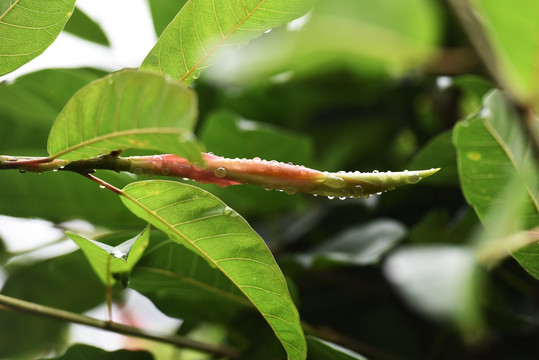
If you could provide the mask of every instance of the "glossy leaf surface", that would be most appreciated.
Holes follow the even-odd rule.
[[[129,286],[148,297],[161,311],[170,316],[185,319],[204,319],[208,321],[226,323],[236,314],[239,309],[252,306],[250,302],[236,286],[220,271],[212,266],[202,257],[171,240],[158,234],[153,234],[150,244],[144,255],[132,271]]]
[[[251,228],[247,222],[233,210],[212,195],[195,187],[170,181],[144,181],[130,184],[123,189],[122,200],[131,211],[167,234],[173,239],[198,253],[230,279],[245,295],[261,313],[273,329],[286,350],[290,359],[304,359],[306,355],[306,348],[297,310],[290,296],[285,279],[265,243]]]
[[[41,54],[58,36],[71,15],[76,0],[52,0],[45,2],[38,0],[15,0],[0,2],[0,49],[0,76],[11,72]]]
[[[237,47],[262,34],[268,30],[285,24],[305,14],[310,8],[313,0],[298,0],[294,1],[278,0],[246,0],[241,2],[234,0],[215,1],[211,0],[192,0],[187,3],[162,34],[157,43],[143,62],[141,69],[155,71],[172,77],[188,84],[198,77],[201,71],[214,63],[216,58],[227,49]]]
[[[514,189],[515,193],[523,192],[527,195],[526,203],[521,214],[524,229],[539,225],[539,172],[535,166],[532,152],[527,139],[520,130],[519,120],[501,93],[496,91],[485,97],[483,109],[470,118],[457,124],[454,130],[453,140],[457,150],[459,175],[462,189],[468,203],[473,206],[478,215],[483,222],[494,207],[503,208],[505,200],[503,190],[507,184],[511,182],[515,173],[517,180],[513,185],[519,187]]]
[[[168,81],[160,75],[127,70],[123,70],[96,81],[81,89],[67,104],[54,122],[48,141],[48,150],[51,158],[79,159],[131,148],[159,150],[180,155],[195,161],[201,161],[199,147],[191,132],[195,124],[196,108],[196,97],[191,91],[176,83]]]
[[[66,233],[82,250],[91,266],[100,279],[105,285],[114,284],[115,280],[112,275],[120,273],[128,273],[142,256],[145,249],[148,245],[150,234],[149,225],[143,232],[132,238],[116,246],[112,246],[93,240],[87,239],[71,232]]]

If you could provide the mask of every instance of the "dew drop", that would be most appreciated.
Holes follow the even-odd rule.
[[[60,169],[55,168],[57,169],[53,169],[53,172],[56,172]]]
[[[214,155],[214,153],[212,152],[208,152],[208,155]]]
[[[193,77],[194,81],[195,80],[199,79],[200,75],[200,73],[194,73],[192,77]]]
[[[19,172],[22,174],[26,173],[26,170],[20,169],[19,168]]]
[[[296,188],[289,186],[290,187],[286,187],[283,189],[286,194],[291,195],[295,194],[297,192]]]
[[[168,168],[163,168],[161,171],[162,174],[164,175],[168,175],[170,173],[170,169]]]
[[[328,196],[327,198],[330,200],[334,199],[334,196]]]
[[[137,166],[134,170],[134,173],[138,175],[141,175],[143,171],[142,172],[142,168],[138,167]]]
[[[363,195],[364,191],[364,190],[363,186],[359,185],[355,185],[352,190],[353,194],[357,196]]]
[[[273,30],[271,29],[269,29],[263,32],[266,34],[269,33]]]
[[[333,188],[337,189],[342,188],[345,186],[345,180],[340,177],[334,175],[326,174],[326,178],[324,179],[324,183],[330,187]]]
[[[388,174],[386,173],[382,173],[384,172],[380,173],[379,174],[378,178],[383,181],[386,181],[388,177]]]
[[[268,191],[272,191],[273,190],[273,186],[268,184],[264,185],[263,186],[264,190]]]
[[[98,186],[102,189],[105,189],[105,185],[101,184]]]
[[[184,177],[183,180],[185,181],[189,181],[190,179],[186,177]]]
[[[311,194],[315,197],[317,197],[319,195],[317,194]]]
[[[391,180],[392,179],[396,181],[400,180],[401,176],[401,175],[397,173],[393,173],[391,176]]]
[[[408,174],[408,183],[413,184],[414,184],[420,181],[421,179],[420,175],[416,172],[411,172],[413,173]]]
[[[227,170],[223,167],[219,167],[213,171],[216,177],[222,178],[226,176],[227,174]]]
[[[260,157],[254,157],[253,160],[255,162],[261,162],[262,161]]]
[[[127,254],[122,252],[118,250],[114,250],[116,251],[113,251],[111,255],[115,258],[122,258],[126,256]]]
[[[379,173],[379,171],[377,170],[373,170],[372,173]]]
[[[376,195],[382,195],[382,192],[377,192]]]
[[[346,198],[346,196],[343,196],[338,198],[341,200],[345,200]]]
[[[227,206],[226,206],[223,211],[223,214],[227,216],[231,216],[235,215],[235,213],[233,209]]]

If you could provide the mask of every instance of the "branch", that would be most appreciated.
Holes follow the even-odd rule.
[[[218,346],[204,343],[180,336],[159,334],[125,325],[96,319],[90,317],[67,311],[30,302],[10,297],[0,294],[0,308],[5,308],[51,318],[88,326],[129,336],[137,337],[157,341],[212,354],[216,356],[223,356],[233,358],[238,357],[238,351],[225,346]]]
[[[340,171],[336,173],[323,172],[294,164],[263,160],[259,158],[249,159],[231,159],[204,153],[205,167],[201,167],[184,158],[169,154],[148,156],[119,157],[117,153],[110,154],[83,160],[71,161],[56,159],[49,162],[31,158],[4,156],[0,156],[0,170],[17,169],[22,172],[65,171],[73,171],[97,181],[89,175],[97,169],[129,172],[138,174],[171,176],[194,180],[203,183],[213,183],[222,187],[241,184],[252,184],[261,186],[268,190],[276,190],[291,194],[301,192],[341,199],[367,197],[394,189],[403,185],[414,184],[438,171],[440,169],[420,170],[422,171],[382,172],[374,171],[370,173]],[[120,190],[109,187],[113,191],[120,194]],[[102,186],[108,187],[106,183],[100,182]]]

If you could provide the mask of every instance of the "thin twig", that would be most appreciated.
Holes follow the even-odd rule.
[[[180,336],[159,334],[145,330],[117,323],[100,320],[83,315],[59,309],[38,304],[14,298],[0,294],[0,308],[3,307],[14,310],[79,324],[117,333],[130,336],[153,340],[199,351],[212,354],[216,356],[223,356],[233,358],[238,357],[238,352],[234,349],[224,346],[211,345]]]

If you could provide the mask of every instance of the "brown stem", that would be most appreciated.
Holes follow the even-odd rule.
[[[171,344],[181,347],[188,348],[215,355],[236,358],[238,354],[237,350],[224,346],[218,346],[204,343],[184,337],[173,335],[164,335],[117,323],[95,319],[90,317],[67,311],[30,302],[14,298],[0,294],[0,306],[13,310],[34,314],[36,315],[79,324],[117,333]]]

